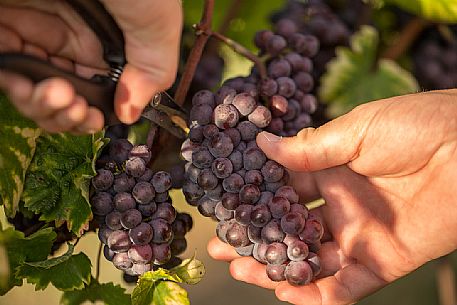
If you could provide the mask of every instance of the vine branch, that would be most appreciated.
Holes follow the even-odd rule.
[[[197,38],[189,56],[183,73],[174,97],[175,101],[181,106],[184,104],[186,96],[190,87],[197,66],[209,37],[206,31],[210,31],[212,24],[212,20],[214,9],[214,0],[205,0],[204,11],[200,23],[196,27],[196,32]]]
[[[102,251],[102,242],[101,244],[100,242],[98,251],[97,255],[96,272],[96,273],[95,277],[97,281],[99,280],[100,270],[101,253]]]
[[[391,47],[386,50],[382,56],[384,58],[394,60],[398,59],[402,54],[404,54],[419,35],[430,23],[422,18],[416,17],[410,21],[402,30],[397,38],[396,38]]]

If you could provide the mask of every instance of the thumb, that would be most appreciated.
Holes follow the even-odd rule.
[[[294,137],[279,137],[267,132],[260,133],[257,137],[257,143],[267,156],[291,170],[296,171],[315,171],[337,166],[353,161],[357,156],[364,134],[364,132],[359,120],[354,120],[350,113],[331,121],[318,128],[306,128],[302,130]]]

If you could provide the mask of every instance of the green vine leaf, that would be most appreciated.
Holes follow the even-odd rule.
[[[90,284],[85,286],[85,288],[81,290],[77,290],[69,291],[64,292],[60,301],[61,305],[75,305],[86,304],[87,300],[93,303],[100,301],[107,305],[130,305],[131,303],[130,295],[125,292],[125,289],[118,285],[114,285],[113,283],[106,283],[102,284],[98,282],[95,278],[91,278]]]
[[[78,137],[67,134],[50,135],[46,134],[39,138],[35,155],[27,173],[22,199],[26,208],[37,214],[42,214],[39,220],[48,221],[55,221],[58,227],[66,222],[68,229],[78,235],[88,228],[88,223],[92,217],[91,208],[89,202],[89,192],[90,178],[95,175],[95,161],[107,141],[103,137],[103,133],[98,133],[93,135]]]
[[[5,212],[9,217],[14,217],[18,207],[23,188],[26,171],[30,163],[35,152],[37,138],[38,138],[42,131],[31,121],[26,119],[14,109],[4,94],[0,93],[0,188],[0,204],[4,204]]]
[[[0,232],[0,245],[6,252],[8,264],[8,281],[6,285],[0,287],[0,295],[3,295],[13,287],[22,285],[22,277],[16,275],[15,272],[18,268],[27,262],[36,262],[45,260],[50,253],[52,245],[56,237],[56,234],[52,228],[43,229],[27,237],[25,237],[23,233],[10,228]]]
[[[444,22],[453,23],[457,22],[457,2],[453,0],[417,0],[413,1],[409,0],[385,0],[385,3],[389,4],[393,4],[411,13],[424,18],[425,19],[438,22]]]
[[[69,243],[69,249],[63,256],[37,262],[26,262],[17,269],[17,277],[26,278],[29,283],[35,284],[35,290],[44,290],[51,283],[58,289],[64,291],[79,289],[84,288],[84,285],[90,283],[91,273],[91,261],[83,252],[73,256],[74,246]]]
[[[201,281],[205,274],[205,268],[202,262],[194,258],[190,258],[185,260],[178,266],[171,269],[170,272],[176,274],[184,283],[189,284],[196,284]]]
[[[370,101],[410,93],[417,92],[419,87],[414,77],[407,71],[402,68],[392,60],[381,59],[376,63],[377,50],[379,41],[379,37],[377,32],[373,27],[367,26],[363,26],[351,39],[351,48],[341,47],[336,50],[337,56],[329,62],[326,74],[322,77],[319,92],[320,99],[329,104],[328,110],[330,116],[335,117],[349,111],[358,105]]]

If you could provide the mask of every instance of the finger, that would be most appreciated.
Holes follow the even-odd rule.
[[[72,104],[66,108],[57,112],[52,119],[55,123],[57,125],[61,127],[61,131],[67,131],[72,129],[79,125],[81,125],[87,116],[89,108],[87,104],[83,98],[79,96],[76,96]]]
[[[293,304],[300,305],[342,305],[353,304],[365,296],[372,293],[386,285],[387,283],[380,279],[365,267],[358,264],[351,264],[339,271],[333,276],[327,277],[305,286],[299,287],[295,287],[290,285],[285,282],[281,283],[275,290],[276,296],[282,301],[286,301]]]
[[[67,108],[75,100],[75,92],[73,86],[66,80],[59,78],[49,78],[37,84],[31,99],[28,105],[29,109],[27,110],[30,117],[36,120],[43,120],[44,118],[48,118],[54,115],[58,111]]]
[[[7,27],[3,26],[0,23],[0,51],[3,52],[19,51],[22,50],[23,44],[23,43],[19,35],[15,32]]]
[[[305,172],[301,172],[289,171],[290,178],[288,185],[292,186],[298,194],[300,198],[300,202],[304,202],[304,203],[312,201],[317,199],[321,197],[319,193],[318,189],[313,173]]]
[[[209,254],[213,259],[225,261],[229,262],[235,259],[240,257],[237,253],[233,247],[219,240],[217,237],[213,237],[209,242],[207,246],[207,250]]]
[[[266,273],[266,266],[260,263],[252,257],[244,257],[233,260],[230,265],[230,272],[233,278],[237,280],[256,285],[264,288],[271,289],[275,289],[279,284],[279,282],[275,282],[269,279]]]
[[[355,113],[351,112],[317,128],[306,128],[300,131],[296,136],[283,138],[267,132],[260,133],[257,137],[258,146],[265,152],[268,157],[282,164],[288,168],[295,171],[315,171],[347,163],[356,157],[364,135],[363,129],[366,124],[365,120],[359,120]]]
[[[93,107],[89,107],[87,115],[82,124],[79,125],[72,130],[74,132],[78,134],[92,134],[101,130],[104,126],[104,118],[102,112],[98,109]]]
[[[8,95],[13,105],[26,117],[30,117],[30,109],[29,105],[33,92],[34,87],[32,82],[25,78],[20,75],[4,71],[0,71],[0,88],[5,91]]]
[[[333,242],[327,242],[323,243],[319,252],[318,253],[321,265],[321,271],[318,276],[318,278],[322,278],[327,277],[333,275],[338,271],[351,264],[355,263],[355,260],[347,257],[343,254],[343,252],[339,246],[336,242],[332,241]]]
[[[30,43],[25,43],[22,50],[23,53],[29,55],[39,58],[43,60],[47,60],[48,59],[48,55],[45,50],[35,45],[29,44]]]
[[[75,71],[75,67],[73,62],[71,60],[61,57],[54,56],[51,56],[50,55],[49,60],[53,65],[62,69],[66,71],[73,72]]]

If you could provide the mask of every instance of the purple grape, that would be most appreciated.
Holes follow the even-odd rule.
[[[119,193],[122,192],[131,192],[136,183],[135,179],[133,177],[129,177],[126,173],[121,173],[115,177],[114,184],[113,188],[115,192]]]
[[[287,255],[290,261],[302,261],[306,259],[309,253],[308,245],[304,242],[299,240],[296,240],[292,242],[287,246]]]
[[[319,49],[319,40],[315,37],[311,35],[305,35],[300,33],[296,33],[292,35],[291,36],[289,40],[289,44],[296,52],[301,54],[304,56],[308,57],[312,57],[317,54],[317,53]]]
[[[142,219],[142,217],[141,212],[135,209],[131,209],[122,213],[121,219],[121,223],[123,227],[127,229],[131,229],[137,226],[141,223]]]
[[[155,260],[152,262],[156,265],[162,265],[166,263],[170,260],[171,256],[171,250],[169,245],[167,244],[153,244],[152,247],[153,259]]]
[[[310,73],[313,69],[313,62],[308,57],[304,57],[296,53],[293,52],[291,53],[286,54],[284,58],[290,63],[293,72],[305,72]]]
[[[266,225],[270,220],[271,218],[271,214],[267,206],[263,204],[259,204],[255,206],[254,207],[251,213],[251,222],[254,226],[258,227],[262,227]]]
[[[197,183],[197,178],[201,171],[202,170],[198,168],[191,163],[190,162],[186,164],[185,169],[185,174],[186,178],[193,182],[193,183]]]
[[[212,166],[212,172],[214,173],[215,177],[222,179],[227,178],[233,171],[233,165],[231,161],[227,158],[218,158],[213,161]],[[234,151],[232,154],[235,153]]]
[[[243,153],[243,164],[245,169],[247,170],[251,170],[256,169],[260,170],[266,161],[266,159],[267,159],[265,155],[260,149],[256,148],[248,148],[250,149],[246,149]]]
[[[247,171],[244,169],[242,169],[236,172],[238,174],[244,179],[245,176]]]
[[[240,143],[241,139],[241,135],[239,131],[235,128],[228,128],[223,131],[223,133],[230,137],[230,138],[232,141],[234,147],[235,147]]]
[[[133,177],[139,177],[143,175],[145,171],[146,167],[146,163],[145,162],[142,158],[138,157],[131,157],[126,161],[125,168],[125,172],[129,175]]]
[[[248,142],[246,141],[250,141],[255,140],[256,137],[259,132],[259,130],[257,126],[253,123],[249,121],[243,121],[238,124],[237,128],[240,133],[241,137],[242,140]]]
[[[194,95],[192,99],[192,105],[194,106],[207,105],[213,108],[216,106],[215,97],[213,93],[211,91],[207,90],[201,90],[194,94]]]
[[[192,162],[192,158],[194,151],[195,151],[200,148],[200,144],[192,142],[190,139],[186,139],[183,143],[181,147],[181,154],[182,158],[188,162]]]
[[[126,270],[132,267],[132,262],[128,256],[128,254],[124,252],[125,253],[119,253],[115,254],[112,260],[113,265],[118,269],[121,270]]]
[[[225,238],[227,241],[227,243],[236,248],[246,246],[250,244],[250,242],[247,236],[247,227],[235,222],[228,224],[227,232],[226,233]]]
[[[145,244],[141,245],[132,245],[132,246],[128,251],[128,256],[132,262],[137,263],[148,263],[152,258],[152,250],[150,245],[148,244]]]
[[[265,183],[265,190],[268,191],[275,193],[278,189],[287,184],[289,180],[289,175],[287,171],[285,171],[283,177],[277,182]]]
[[[151,158],[151,152],[147,145],[137,145],[139,146],[134,146],[130,152],[129,157],[139,157],[143,159],[146,164],[150,162]]]
[[[228,221],[220,221],[217,226],[216,229],[216,235],[222,242],[227,243],[226,234],[228,229],[231,224],[232,223],[236,221],[233,219],[232,219]]]
[[[323,227],[323,226],[320,220],[311,213],[309,213],[309,217],[306,221],[306,223],[303,227],[299,232],[299,236],[301,240],[305,241],[306,243],[311,244],[318,242],[322,237],[324,232]]]
[[[288,246],[295,242],[296,241],[300,241],[300,240],[297,236],[286,234],[283,241],[282,242]]]
[[[187,246],[187,240],[184,238],[174,238],[171,244],[170,243],[170,248],[172,256],[182,255],[181,254],[186,250]]]
[[[271,212],[273,218],[280,219],[290,211],[290,203],[286,198],[282,197],[275,196],[272,199],[268,204],[268,206]]]
[[[297,88],[295,81],[295,79],[292,79],[288,77],[280,77],[276,79],[276,80],[278,84],[278,94],[283,96],[287,98],[289,98],[293,96]]]
[[[239,112],[242,116],[247,116],[252,112],[253,112],[256,107],[256,101],[250,94],[246,93],[240,93],[235,96],[233,100],[232,104]]]
[[[203,127],[198,125],[197,125],[195,126],[194,126],[190,129],[189,134],[188,136],[191,141],[195,143],[200,143],[202,142],[204,138],[203,133]]]
[[[318,253],[320,251],[321,247],[322,246],[321,241],[315,241],[317,242],[313,243],[308,244],[308,245],[310,252]]]
[[[291,66],[289,62],[287,60],[283,59],[276,59],[269,63],[269,64],[267,68],[269,77],[276,79],[280,77],[287,77],[290,75],[291,71]]]
[[[304,217],[305,219],[308,218],[308,210],[305,205],[300,204],[296,203],[298,204],[291,204],[290,208],[290,212],[293,212],[298,213]]]
[[[282,36],[287,37],[288,37],[299,30],[296,24],[292,20],[288,19],[282,19],[277,22],[276,21],[275,27],[276,33],[277,33]]]
[[[244,180],[243,179],[240,175],[236,173],[232,173],[231,175],[223,180],[222,185],[223,187],[226,192],[234,193],[238,193],[241,189],[244,184]]]
[[[235,252],[236,251],[238,255],[246,257],[251,256],[253,252],[254,246],[254,244],[252,244],[242,247],[235,248]]]
[[[128,250],[131,246],[131,242],[129,238],[129,236],[127,232],[122,230],[118,230],[111,232],[111,233],[108,238],[107,243],[108,247],[113,251],[117,253],[122,252],[127,252]]]
[[[148,182],[150,181],[153,175],[153,171],[151,169],[147,168],[146,169],[142,176],[141,176],[136,179],[139,183],[141,181]]]
[[[142,222],[137,226],[129,230],[129,236],[131,241],[136,245],[143,245],[147,244],[152,240],[153,236],[153,231],[150,225],[147,223]]]
[[[300,286],[308,284],[311,282],[313,276],[313,272],[309,264],[305,261],[296,261],[298,262],[291,261],[287,266],[285,270],[285,277],[288,283],[295,286]]]
[[[218,134],[214,136],[210,139],[208,147],[211,154],[216,158],[225,158],[229,156],[232,152],[234,147],[230,137],[223,133],[218,133]]]
[[[261,235],[261,231],[263,229],[258,227],[251,225],[253,224],[249,224],[248,227],[247,232],[249,240],[254,243],[262,243]]]
[[[279,135],[283,132],[284,127],[284,123],[282,119],[280,118],[273,118],[270,124],[267,128],[267,131],[274,134]]]
[[[116,139],[109,143],[109,158],[120,164],[127,160],[130,152],[133,147],[133,145],[126,139]]]
[[[268,126],[270,124],[272,117],[270,110],[264,106],[260,105],[255,108],[255,109],[248,117],[249,121],[253,123],[256,127],[260,128],[264,128]]]
[[[282,36],[278,35],[272,35],[268,40],[265,47],[268,53],[269,53],[274,56],[278,55],[287,45],[287,42]]]
[[[215,208],[218,202],[219,201],[212,200],[206,196],[203,196],[199,201],[198,206],[198,210],[200,213],[202,215],[206,217],[211,217],[215,216]]]
[[[217,104],[231,104],[236,94],[236,90],[227,86],[223,86],[216,92],[215,97],[215,99]]]
[[[278,85],[276,81],[275,80],[271,78],[267,78],[267,79],[262,80],[260,84],[260,94],[263,96],[269,97],[274,95],[276,94],[278,89]]]
[[[243,205],[239,205],[235,210],[235,220],[239,223],[246,226],[250,224],[251,222],[251,214],[253,207],[252,205],[246,204],[241,204]]]
[[[293,128],[298,132],[303,129],[311,126],[312,124],[312,120],[311,116],[307,113],[300,113],[293,122]]]
[[[106,192],[99,192],[94,195],[91,200],[92,210],[93,214],[100,216],[104,216],[111,212],[113,209],[113,200],[110,194]]]
[[[221,200],[224,192],[223,188],[221,183],[219,183],[214,189],[210,190],[206,190],[205,192],[207,197],[208,197],[213,200]]]
[[[218,184],[218,179],[214,174],[212,170],[208,168],[204,168],[200,173],[197,179],[197,182],[200,187],[205,190],[210,190],[215,188]]]
[[[169,194],[167,190],[166,192],[160,193],[156,193],[155,198],[154,196],[154,201],[157,203],[161,203],[165,202],[169,200]]]
[[[233,170],[231,171],[237,171],[243,168],[243,156],[241,152],[237,150],[234,150],[228,157],[228,158],[232,164]],[[244,142],[242,142],[239,144],[243,143],[245,146]]]
[[[199,124],[200,125],[205,125],[211,123],[212,119],[213,112],[213,108],[211,106],[204,104],[200,105],[197,105],[193,107],[192,108],[189,116],[191,124],[190,125],[194,124],[195,122]]]
[[[284,232],[288,234],[294,235],[298,235],[305,227],[305,220],[304,216],[298,213],[294,212],[289,212],[281,218],[281,226]],[[282,197],[278,197],[276,198],[280,198]]]
[[[257,203],[258,204],[263,204],[267,205],[271,200],[274,196],[274,194],[270,192],[266,191],[262,191],[264,192],[261,192],[260,197]]]
[[[154,187],[155,191],[159,193],[167,192],[171,187],[172,183],[171,175],[168,173],[164,171],[159,171],[154,174],[152,179],[151,182]]]
[[[206,147],[198,147],[192,154],[192,161],[193,165],[200,169],[207,168],[211,167],[212,161],[213,163],[214,158],[210,152]]]
[[[231,193],[227,192],[222,195],[222,197],[221,202],[224,208],[225,208],[232,211],[236,209],[239,205],[240,204],[239,199],[239,195],[236,193]]]
[[[152,215],[152,219],[160,218],[166,220],[169,224],[173,223],[173,222],[176,218],[177,213],[175,208],[170,203],[166,202],[157,205],[157,209],[155,213]]]
[[[246,150],[247,146],[245,142],[241,141],[239,145],[237,145],[236,150],[240,152],[244,152]]]
[[[269,40],[275,34],[271,31],[267,30],[262,30],[255,33],[254,42],[256,46],[260,49],[265,49]]]
[[[253,256],[255,259],[263,264],[267,264],[266,258],[265,256],[268,245],[263,243],[256,243],[254,246],[253,252]]]
[[[310,251],[306,260],[310,266],[313,272],[314,277],[318,276],[320,274],[321,270],[321,263],[318,255]]]
[[[184,237],[187,232],[187,230],[186,225],[184,221],[180,219],[174,219],[176,220],[172,223],[172,227],[174,238],[184,238]]]
[[[313,89],[314,85],[314,81],[313,77],[309,74],[305,72],[299,72],[293,76],[293,81],[296,85],[298,89],[306,93],[311,91]]]
[[[304,111],[309,114],[313,114],[317,109],[318,106],[318,102],[315,96],[311,94],[305,94],[303,98],[300,101],[301,106],[303,110]]]
[[[108,170],[103,169],[99,169],[98,171],[97,169],[97,175],[92,178],[92,184],[96,190],[100,191],[104,191],[109,189],[113,184],[114,180],[114,176],[112,172]]]
[[[165,220],[160,218],[155,218],[157,219],[152,219],[149,223],[153,230],[153,237],[152,242],[155,244],[167,243],[172,240],[173,236],[173,233],[171,225]]]
[[[190,181],[187,181],[183,186],[182,190],[185,197],[188,202],[194,202],[200,199],[204,194],[204,190],[197,184]]]
[[[110,234],[114,231],[105,226],[101,226],[98,231],[98,237],[101,242],[106,245],[108,244],[108,239],[110,235]]]
[[[261,169],[261,172],[265,181],[268,182],[276,182],[280,180],[283,177],[284,173],[284,167],[276,162],[276,161],[271,160],[266,161],[266,162]]]
[[[223,206],[221,201],[220,201],[216,204],[214,213],[217,219],[220,221],[228,220],[233,218],[234,216],[234,212],[230,210],[227,209]]]
[[[275,219],[273,219],[270,221],[262,228],[261,233],[261,237],[263,242],[269,244],[275,242],[282,242],[284,239],[286,235],[282,230],[280,224],[279,220]]]
[[[177,220],[181,220],[185,224],[186,230],[186,232],[190,232],[193,227],[193,221],[192,216],[187,213],[178,213],[176,217]]]
[[[148,182],[138,182],[135,186],[132,191],[132,194],[135,200],[140,204],[148,204],[154,199],[155,193],[154,187]]]
[[[144,217],[148,217],[152,216],[157,209],[157,206],[155,202],[153,201],[152,201],[148,204],[144,204],[138,205],[137,209],[140,211],[143,216]]]
[[[266,250],[265,255],[266,260],[269,264],[276,265],[280,265],[286,262],[287,260],[287,248],[285,244],[278,242],[276,242],[269,245],[268,246]]]
[[[241,91],[245,82],[244,78],[242,77],[237,77],[229,79],[224,82],[224,86],[228,86],[236,90],[237,91]]]
[[[255,204],[258,200],[260,196],[260,192],[259,187],[253,184],[245,184],[241,189],[239,194],[240,202],[243,204]]]
[[[135,275],[141,275],[151,270],[152,270],[151,266],[150,264],[134,263],[131,268],[132,273]]]
[[[274,117],[280,117],[286,114],[288,110],[288,103],[287,99],[280,95],[275,95],[271,97],[270,102],[270,106],[271,112]]]
[[[214,124],[221,129],[226,129],[234,127],[237,125],[239,118],[239,113],[237,109],[232,105],[226,104],[219,104],[214,110]]]
[[[261,185],[263,181],[263,177],[261,172],[258,170],[250,170],[246,172],[244,179],[246,184],[253,184],[259,186]]]
[[[114,251],[110,250],[108,246],[106,244],[103,248],[103,252],[104,256],[108,261],[112,261],[116,253]]]
[[[203,127],[203,134],[204,138],[210,139],[210,138],[214,136],[218,133],[219,133],[219,129],[216,125],[212,124],[209,124]]]
[[[267,263],[266,270],[267,276],[273,281],[277,282],[284,281],[285,279],[285,275],[284,275],[287,264],[276,265],[268,264]]]
[[[299,197],[293,187],[289,186],[285,186],[281,187],[276,191],[275,196],[278,196],[286,198],[291,204],[294,204],[299,202]]]
[[[120,221],[121,217],[122,214],[120,212],[116,211],[113,211],[106,215],[105,220],[106,225],[112,230],[118,230],[122,229],[122,226]]]

